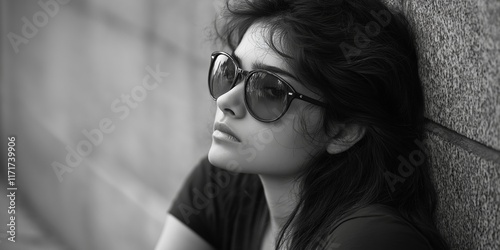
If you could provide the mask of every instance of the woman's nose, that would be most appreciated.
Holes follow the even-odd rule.
[[[235,118],[243,118],[246,114],[246,110],[244,102],[244,84],[241,82],[236,84],[232,89],[217,98],[217,105],[220,110],[226,115]]]

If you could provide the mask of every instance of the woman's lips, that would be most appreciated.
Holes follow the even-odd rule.
[[[214,130],[213,135],[213,137],[219,139],[223,140],[227,140],[237,142],[239,142],[239,140],[235,137],[229,134],[223,132],[219,130]]]
[[[232,131],[230,127],[223,123],[215,123],[214,128],[213,136],[216,138],[220,139],[233,141],[237,142],[241,142],[241,141]]]

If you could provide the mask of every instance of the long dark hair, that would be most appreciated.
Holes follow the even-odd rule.
[[[245,0],[226,4],[226,11],[222,19],[215,23],[217,37],[233,50],[237,47],[247,29],[257,21],[263,21],[268,32],[267,42],[273,50],[284,58],[302,84],[320,92],[328,106],[323,111],[323,129],[328,134],[332,134],[332,125],[338,122],[359,124],[367,128],[364,137],[347,151],[333,155],[323,151],[314,157],[299,178],[301,188],[298,204],[280,233],[276,246],[277,250],[287,242],[288,249],[296,250],[313,249],[342,218],[365,206],[372,204],[385,204],[397,209],[403,218],[408,221],[424,235],[435,249],[449,249],[435,227],[434,214],[437,197],[430,178],[429,167],[422,148],[424,117],[424,100],[418,72],[417,58],[413,35],[407,21],[402,14],[390,9],[378,0],[259,0],[253,1]]]

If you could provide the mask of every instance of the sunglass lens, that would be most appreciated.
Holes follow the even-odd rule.
[[[287,106],[288,96],[287,86],[278,78],[270,74],[263,72],[254,72],[249,76],[245,92],[247,104],[250,112],[264,121],[272,121],[278,118],[283,113],[284,113]]]
[[[236,75],[236,66],[234,62],[227,56],[222,54],[218,54],[215,59],[213,65],[211,69],[209,83],[211,95],[215,98],[217,98],[230,90],[233,82]]]

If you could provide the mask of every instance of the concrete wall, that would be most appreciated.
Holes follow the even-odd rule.
[[[439,228],[454,249],[500,249],[500,60],[500,2],[496,0],[433,0],[411,1],[387,1],[402,10],[410,21],[416,33],[418,46],[420,73],[425,89],[426,105],[426,115],[428,119],[426,144],[429,149],[434,180],[439,194],[438,223]]]

